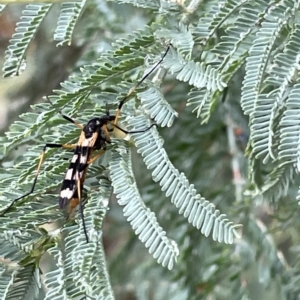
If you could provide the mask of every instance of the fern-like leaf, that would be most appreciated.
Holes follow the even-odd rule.
[[[134,0],[118,0],[114,2],[133,4],[131,5],[139,7],[144,8],[156,10],[159,9],[160,5],[160,1],[159,0],[151,1],[151,2],[144,0],[138,0],[140,1]]]
[[[21,19],[22,21],[17,23],[16,33],[13,35],[7,50],[5,54],[5,63],[3,69],[4,77],[13,76],[19,75],[22,71],[24,64],[24,57],[29,45],[36,33],[41,23],[47,14],[53,4],[28,4],[25,9],[22,13]]]
[[[233,14],[237,12],[240,7],[245,4],[249,0],[236,1],[238,0],[227,0],[212,6],[210,12],[204,17],[200,19],[194,31],[195,42],[202,41],[206,41],[210,39],[216,32],[220,28],[225,25],[226,20],[230,18]]]
[[[61,300],[65,300],[69,299],[65,289],[65,285],[64,280],[65,278],[63,264],[63,254],[57,243],[56,242],[55,246],[49,249],[48,252],[55,258],[56,262],[56,269],[45,274],[45,280],[44,282],[47,288],[47,293],[45,297],[45,300],[54,300],[52,299]]]
[[[69,103],[72,103],[73,109],[69,111],[70,115],[74,114],[80,107],[91,95],[91,91],[94,87],[99,86],[106,81],[114,77],[120,76],[125,72],[133,70],[143,65],[145,56],[145,49],[151,53],[150,47],[153,48],[154,40],[151,28],[146,27],[145,30],[137,32],[136,34],[128,36],[127,40],[119,40],[120,46],[114,52],[110,52],[103,54],[99,61],[91,66],[85,66],[82,70],[82,74],[77,77],[72,77],[61,84],[62,89],[56,91],[58,95],[50,97],[51,101],[57,105],[63,107]],[[43,113],[40,115],[32,113],[26,113],[21,116],[22,121],[16,121],[11,127],[9,132],[7,133],[7,137],[10,141],[3,146],[7,152],[13,147],[18,146],[21,141],[37,130],[41,130],[43,125],[52,117],[57,114],[55,110],[48,105],[49,109],[47,112],[44,112],[45,104],[42,106],[39,104],[34,107],[38,109],[43,106]],[[123,93],[126,94],[128,90],[124,89]],[[139,49],[143,46],[143,50]],[[118,100],[114,99],[115,103]]]
[[[17,273],[17,270],[12,271],[5,267],[0,263],[0,299],[6,299],[7,296],[10,288],[12,287],[14,280],[15,277]]]
[[[129,53],[127,48],[122,45],[120,49],[117,49],[113,52],[108,52],[101,57],[97,63],[95,63],[91,66],[87,66],[81,69],[82,73],[81,76],[71,78],[71,79],[61,84],[64,89],[56,91],[58,95],[51,98],[52,101],[62,106],[70,102],[75,106],[77,111],[79,106],[87,100],[90,96],[92,88],[98,87],[106,81],[124,74],[124,72],[132,71],[136,68],[140,68],[143,64],[146,50],[150,52],[148,49],[153,43],[150,38],[149,40],[144,40],[145,43],[149,41],[149,47],[142,50],[140,50],[138,45],[136,45],[137,51],[133,47]],[[135,42],[135,35],[132,41]],[[128,93],[128,90],[123,93]]]
[[[80,234],[78,234],[78,226],[69,224],[67,224],[62,231],[62,233],[67,235],[64,246],[62,245],[61,240],[56,239],[56,242],[54,246],[48,250],[49,254],[50,254],[54,257],[56,265],[56,269],[45,274],[45,284],[47,288],[47,292],[45,300],[56,299],[62,300],[69,299],[86,299],[86,297],[84,289],[80,282],[75,282],[73,269],[74,259],[72,252],[84,237]],[[76,257],[77,261],[81,259],[81,257]]]
[[[266,66],[264,64],[259,80],[261,83],[256,88],[256,93],[253,89],[252,100],[254,103],[252,116],[251,134],[251,139],[253,142],[253,151],[256,157],[263,157],[265,163],[270,158],[274,159],[275,157],[273,152],[275,119],[280,116],[283,105],[283,99],[288,91],[289,84],[293,79],[295,72],[297,72],[299,57],[300,59],[300,53],[296,46],[300,37],[300,33],[299,28],[296,27],[292,34],[289,42],[285,47],[284,52],[276,56],[274,60],[274,68],[276,72],[276,75],[272,71],[270,79],[264,82],[274,89],[274,84],[277,88],[268,94],[264,94],[254,95],[264,86],[262,85],[263,73]],[[264,56],[266,54],[260,51],[265,49],[265,51],[270,53],[272,46],[267,44],[263,38],[268,39],[274,42],[276,36],[284,26],[285,22],[284,18],[281,19],[282,24],[273,18],[271,22],[267,21],[263,22],[263,30],[258,33],[260,42],[257,40],[253,41],[257,48],[255,53]],[[292,13],[288,11],[284,13],[285,18],[291,17]],[[271,34],[272,38],[264,36],[267,34]],[[264,58],[257,58],[261,61],[264,61]],[[265,57],[265,64],[267,63],[267,57]],[[286,11],[282,7],[280,11]],[[276,83],[275,84],[274,76],[276,76]],[[263,31],[265,33],[261,35]]]
[[[142,200],[135,183],[134,176],[131,165],[131,160],[129,148],[121,140],[118,144],[118,148],[112,150],[112,156],[109,168],[114,189],[114,192],[118,199],[118,203],[123,206],[124,215],[130,223],[135,232],[139,237],[139,239],[143,242],[155,259],[164,266],[167,266],[171,271],[179,253],[176,242],[166,237],[165,231],[159,226],[154,213],[147,208]],[[123,182],[125,177],[127,182]]]
[[[167,55],[162,64],[165,68],[169,69],[171,73],[178,73],[176,77],[179,81],[187,82],[192,85],[198,88],[204,88],[204,87],[208,90],[222,90],[226,85],[223,81],[220,73],[210,65],[204,67],[204,64],[200,64],[199,62],[187,61],[177,52],[172,48],[170,50],[171,55]]]
[[[161,29],[155,32],[155,36],[160,39],[164,38],[170,42],[176,48],[180,54],[188,60],[191,58],[192,50],[193,50],[194,42],[193,37],[191,32],[186,25],[180,23],[179,22],[178,31],[166,29],[167,28]]]
[[[165,99],[163,95],[158,88],[154,87],[149,87],[146,91],[136,94],[141,101],[142,106],[150,117],[155,120],[156,124],[160,125],[162,127],[166,126],[170,127],[173,123],[174,119],[179,115],[170,105]]]
[[[206,200],[197,193],[193,185],[190,185],[184,174],[179,172],[171,163],[162,145],[162,142],[155,128],[153,128],[143,133],[132,134],[139,152],[143,157],[143,159],[148,169],[153,169],[152,174],[153,180],[161,185],[161,189],[165,192],[167,197],[171,196],[171,202],[179,209],[179,213],[183,215],[191,224],[202,232],[206,237],[212,233],[212,239],[220,242],[233,243],[233,237],[238,234],[235,229],[236,225],[229,221],[224,214],[220,214],[213,204]],[[149,127],[149,120],[144,116],[140,116],[135,118],[131,117],[127,118],[130,129],[135,130]]]
[[[265,162],[267,162],[269,158],[275,158],[272,149],[272,141],[273,143],[272,134],[272,128],[270,128],[270,120],[274,102],[272,98],[265,94],[259,94],[256,101],[257,110],[253,113],[253,117],[251,127],[251,138],[253,145],[253,154],[257,158],[263,157]]]
[[[268,227],[260,220],[256,218],[252,215],[250,215],[244,230],[249,236],[249,240],[259,246],[255,251],[257,251],[256,255],[260,257],[260,259],[266,258],[270,269],[268,270],[261,270],[264,272],[268,271],[271,272],[271,268],[278,270],[286,267],[284,259],[281,254],[281,252],[277,250],[274,239],[269,232]],[[247,247],[249,248],[251,246],[248,243]],[[288,277],[290,277],[287,272]],[[261,276],[260,274],[257,275]]]
[[[300,83],[297,83],[292,89],[288,98],[286,102],[286,108],[280,121],[280,142],[279,149],[278,158],[286,161],[290,161],[296,164],[297,171],[300,172],[300,152],[299,148],[300,136],[300,118],[299,120],[300,110],[299,96],[300,90]]]
[[[292,30],[287,43],[284,48],[282,52],[275,56],[270,74],[270,76],[266,79],[265,84],[270,86],[274,89],[275,86],[277,88],[272,91],[271,95],[279,106],[281,105],[286,92],[290,84],[290,83],[294,81],[295,75],[298,69],[298,63],[300,59],[300,52],[298,47],[300,40],[300,25],[296,24]]]
[[[124,51],[126,51],[130,53],[132,48],[135,49],[146,47],[147,47],[154,42],[154,32],[153,28],[149,26],[144,26],[143,29],[135,31],[135,32],[129,34],[125,37],[118,38],[116,42],[115,42],[111,44],[119,50],[114,53],[122,52],[121,53],[121,54],[126,52]]]
[[[50,300],[53,296],[59,299],[74,299],[77,297],[82,300],[86,297],[101,299],[114,299],[112,290],[109,281],[109,277],[106,269],[105,256],[102,245],[102,222],[107,210],[108,202],[111,195],[111,188],[110,183],[106,180],[100,180],[100,192],[92,192],[89,196],[88,202],[85,208],[85,216],[86,226],[90,240],[87,245],[83,232],[82,219],[77,220],[81,226],[66,224],[62,231],[62,235],[67,235],[63,252],[61,242],[57,242],[53,247],[49,249],[49,253],[53,255],[56,260],[57,269],[46,274],[45,279],[45,283],[49,290],[45,298]]]
[[[89,235],[89,243],[87,244],[83,233],[76,241],[74,248],[70,247],[73,266],[72,266],[74,274],[73,278],[74,282],[80,282],[79,288],[85,292],[88,297],[93,298],[101,297],[99,299],[114,299],[112,289],[109,280],[105,259],[105,255],[102,243],[102,223],[108,209],[108,205],[112,190],[110,182],[107,180],[102,179],[99,183],[100,192],[93,192],[89,194],[87,203],[84,211],[86,227]],[[80,232],[83,232],[82,220],[79,220],[80,228]],[[73,236],[75,237],[78,232],[76,229]]]
[[[257,194],[253,194],[253,196],[257,195],[262,195],[266,201],[272,202],[276,202],[282,197],[286,196],[291,182],[295,176],[295,172],[293,164],[285,162],[281,163],[278,163],[278,167],[277,165],[268,176],[264,184],[258,192]]]
[[[68,2],[62,3],[62,7],[60,15],[58,21],[58,25],[55,32],[54,36],[54,40],[59,41],[58,46],[66,45],[70,45],[71,43],[72,35],[76,24],[85,6],[86,0],[76,0],[78,1]]]
[[[0,256],[4,259],[9,259],[13,261],[19,261],[25,258],[26,257],[26,253],[17,245],[15,245],[15,243],[8,241],[5,237],[1,235],[0,240],[1,245],[3,245],[0,248]]]
[[[241,104],[245,114],[251,115],[255,111],[261,115],[260,107],[257,103],[259,94],[263,87],[263,83],[268,62],[271,56],[274,45],[277,38],[284,27],[289,17],[291,17],[291,12],[283,8],[280,9],[282,15],[280,19],[278,16],[278,12],[265,17],[265,21],[262,22],[261,27],[257,34],[257,37],[254,41],[249,53],[249,56],[246,60],[246,74],[243,82],[242,91]],[[269,132],[272,129],[268,128]]]
[[[221,37],[221,42],[216,45],[212,51],[219,57],[221,56],[222,62],[219,69],[225,70],[223,72],[227,70],[234,64],[238,61],[240,65],[243,63],[253,42],[255,38],[255,34],[258,30],[255,25],[257,21],[258,15],[268,6],[268,1],[260,1],[251,2],[247,1],[245,4],[240,7],[238,16],[232,25],[230,25],[225,29],[226,35]]]
[[[159,11],[161,14],[166,13],[173,11],[180,11],[180,7],[176,5],[177,4],[166,0],[156,0],[152,1],[142,0],[115,0],[114,2],[131,4],[137,7],[150,9],[154,11]],[[109,0],[111,1],[113,0]]]
[[[14,284],[8,292],[5,299],[8,300],[22,299],[27,300],[32,300],[37,299],[41,285],[39,268],[37,267],[35,263],[27,265],[20,269],[17,273],[14,279]]]
[[[189,97],[187,101],[187,106],[191,106],[194,107],[192,112],[196,112],[197,116],[197,118],[201,117],[202,119],[202,123],[207,122],[208,118],[210,117],[211,109],[213,105],[212,97],[214,93],[211,91],[204,88],[200,89],[194,88],[192,88],[188,95]]]

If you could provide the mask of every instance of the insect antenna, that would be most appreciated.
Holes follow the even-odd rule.
[[[60,114],[63,118],[69,122],[70,122],[76,125],[78,128],[83,129],[83,125],[78,122],[75,120],[74,120],[70,117],[62,113],[63,112],[59,109],[53,104],[48,96],[45,97],[48,101],[58,114]]]
[[[114,122],[114,124],[116,124],[118,120],[120,113],[121,110],[123,106],[126,101],[137,88],[142,84],[144,80],[152,74],[162,62],[166,56],[169,51],[171,44],[169,44],[165,52],[161,58],[151,69],[151,70],[146,73],[134,86],[130,89],[126,95],[120,102],[118,106]]]

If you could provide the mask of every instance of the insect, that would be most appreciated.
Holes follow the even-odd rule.
[[[32,194],[34,191],[47,148],[59,148],[74,149],[74,151],[69,168],[68,169],[63,180],[59,197],[59,207],[62,209],[68,207],[69,214],[79,205],[85,237],[87,242],[89,241],[84,219],[82,195],[83,188],[88,166],[105,153],[107,144],[111,143],[110,134],[114,127],[127,134],[134,133],[142,133],[157,125],[153,124],[149,127],[142,130],[129,132],[118,126],[117,123],[121,110],[124,104],[136,89],[161,63],[167,54],[170,48],[170,44],[161,58],[128,92],[124,98],[120,101],[115,115],[110,115],[107,109],[106,114],[100,117],[96,117],[89,120],[86,125],[82,125],[68,116],[57,110],[58,113],[67,121],[72,123],[80,129],[81,131],[77,144],[63,144],[47,143],[42,150],[35,177],[30,191],[23,195],[13,200],[8,207],[3,210],[0,215],[7,213],[16,202]],[[54,106],[48,97],[47,100]],[[109,123],[113,128],[108,128]]]

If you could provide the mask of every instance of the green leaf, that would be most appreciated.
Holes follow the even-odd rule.
[[[145,246],[157,261],[159,263],[171,270],[173,267],[179,253],[176,242],[166,237],[166,233],[158,224],[155,214],[148,209],[142,200],[135,182],[134,174],[132,170],[130,154],[129,148],[119,142],[118,144],[118,148],[112,151],[112,156],[110,164],[110,171],[115,194],[117,195],[118,203],[124,207],[123,211],[124,215],[130,223],[135,233],[144,244]]]
[[[76,24],[79,18],[82,13],[85,6],[86,2],[85,0],[78,0],[80,1],[68,2],[62,3],[62,9],[58,20],[58,24],[56,30],[54,34],[54,40],[59,41],[58,46],[66,45],[70,45],[71,43],[72,35]]]
[[[237,226],[228,220],[224,214],[220,214],[220,211],[216,209],[214,205],[196,193],[193,185],[189,183],[185,175],[177,170],[172,164],[168,158],[167,154],[163,148],[163,144],[155,128],[142,133],[136,133],[132,134],[138,151],[142,156],[145,163],[148,169],[154,169],[152,172],[152,177],[155,182],[159,182],[161,188],[165,193],[167,197],[171,196],[171,201],[179,210],[179,214],[181,214],[197,229],[201,229],[201,233],[207,236],[212,234],[212,238],[216,241],[228,243],[233,243],[233,238],[238,235],[235,229]],[[149,121],[143,116],[128,118],[130,129],[136,130],[139,128],[145,128],[149,127]]]
[[[17,23],[16,33],[13,35],[7,50],[5,54],[5,61],[3,69],[4,77],[15,76],[21,74],[26,65],[25,58],[25,54],[28,48],[30,43],[34,37],[38,29],[52,6],[52,4],[28,4],[25,10],[23,10],[21,18],[21,22]]]

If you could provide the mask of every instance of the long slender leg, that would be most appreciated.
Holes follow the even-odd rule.
[[[40,158],[36,173],[31,190],[25,194],[13,200],[10,204],[5,210],[0,213],[0,216],[2,216],[18,201],[28,196],[34,192],[35,187],[40,170],[44,159],[46,149],[49,148],[63,148],[72,149],[76,147],[76,144],[72,145],[73,144],[60,144],[46,143],[44,147],[40,156]]]
[[[168,52],[171,46],[172,45],[169,45],[160,60],[153,66],[151,70],[147,73],[132,87],[124,98],[120,101],[116,114],[114,122],[114,124],[116,124],[122,107],[126,101],[130,96],[136,89],[151,73],[161,64]]]
[[[126,134],[138,133],[142,133],[147,131],[151,129],[153,126],[157,126],[157,124],[153,124],[147,128],[142,130],[134,131],[127,131],[123,129],[117,125],[115,124],[111,124],[115,127],[118,128],[118,129]]]
[[[77,191],[80,208],[80,211],[82,222],[83,227],[86,240],[87,243],[89,243],[89,240],[85,223],[84,214],[84,207],[82,202],[82,198],[81,191],[82,186],[81,182],[79,178],[79,170],[80,164],[78,164],[76,171],[76,175],[77,187]]]
[[[76,125],[78,128],[83,129],[83,125],[78,122],[75,120],[74,120],[68,116],[62,113],[61,110],[57,109],[51,101],[47,95],[46,98],[50,103],[52,106],[56,111],[58,113],[66,120],[69,122],[70,122]]]
[[[76,170],[75,177],[77,188],[77,197],[73,198],[71,201],[71,211],[79,204],[80,213],[82,221],[84,232],[86,239],[87,244],[89,240],[85,222],[84,213],[84,208],[82,200],[82,192],[84,177],[80,178],[80,171],[80,166],[79,162],[76,166]],[[91,164],[92,163],[98,158],[106,152],[103,149],[98,153],[94,157],[87,161],[87,165]],[[80,161],[80,160],[81,159],[77,160]]]
[[[105,153],[105,150],[102,149],[98,152],[100,153],[98,153],[92,158],[88,160],[87,164],[90,165],[91,164],[96,160],[102,155]]]
[[[108,129],[106,124],[103,125],[103,129],[105,132],[107,141],[110,141],[110,138],[109,129]]]
[[[88,244],[89,240],[86,228],[84,216],[83,209],[83,205],[81,199],[81,191],[80,187],[81,187],[80,183],[77,182],[77,188],[79,192],[78,193],[80,207],[80,211],[83,224],[84,232],[86,239],[86,240]],[[101,149],[93,158],[89,159],[87,163],[88,165],[92,163],[96,160],[102,155],[104,154],[106,150]]]

